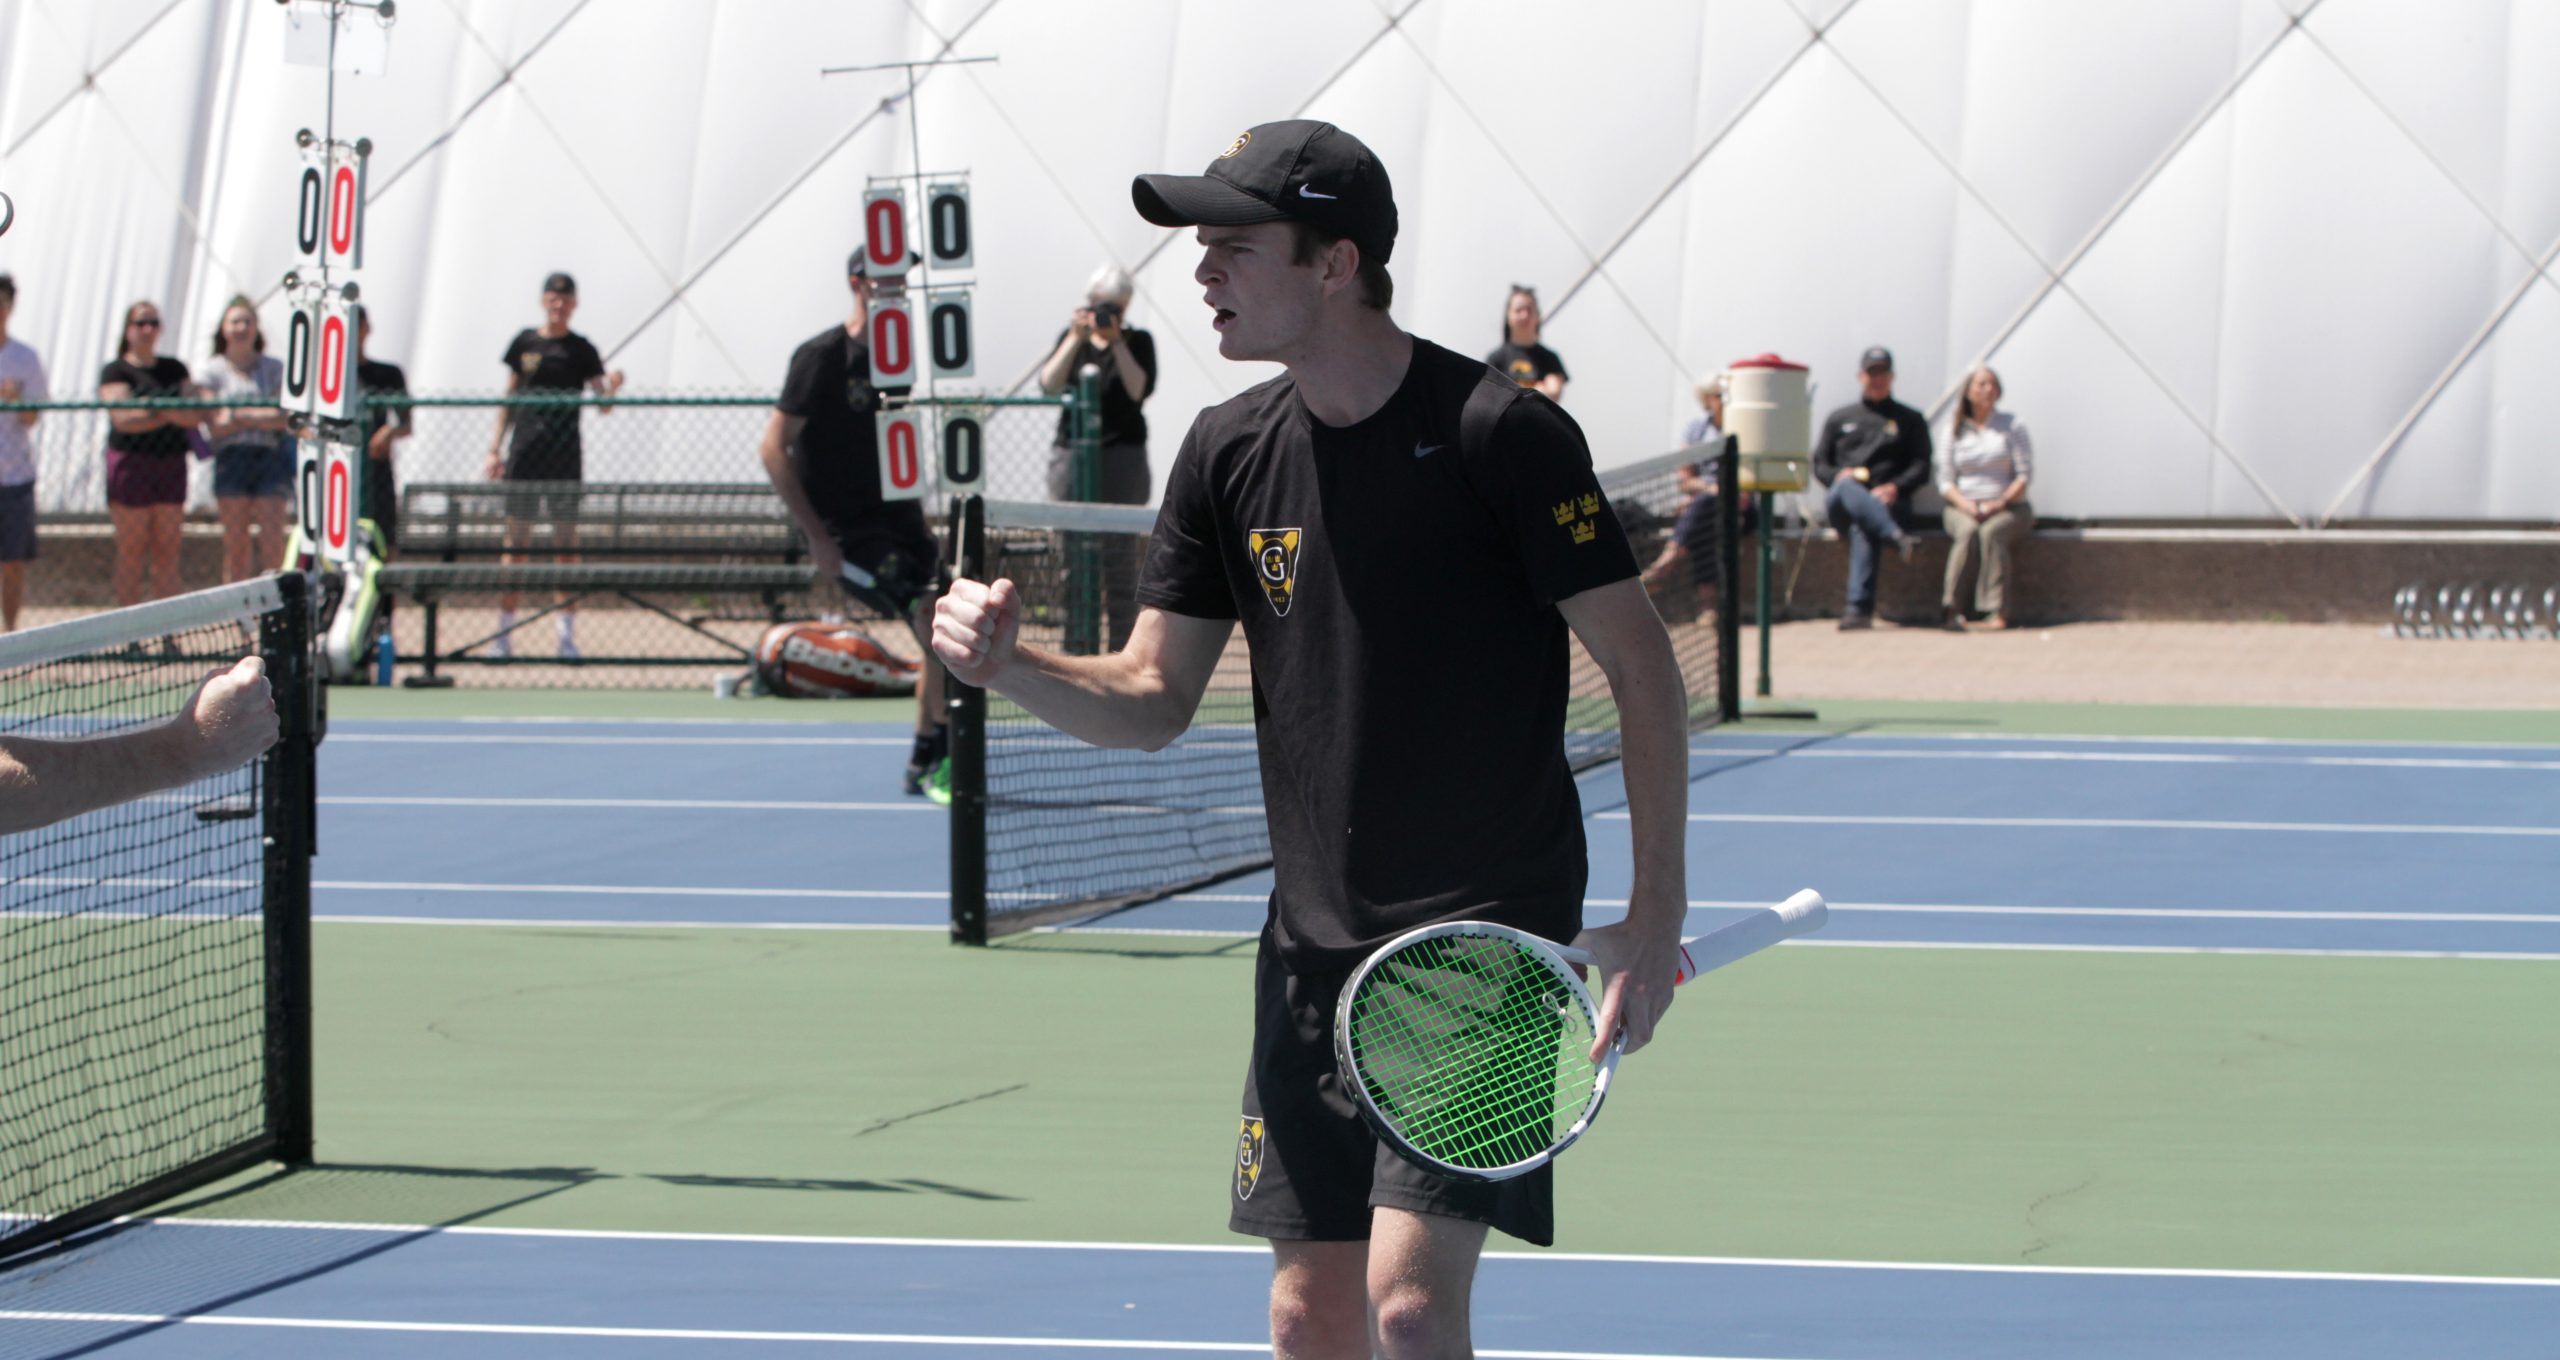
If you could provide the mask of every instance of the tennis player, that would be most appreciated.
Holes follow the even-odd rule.
[[[1359,140],[1327,123],[1289,120],[1238,135],[1200,176],[1143,175],[1132,186],[1138,212],[1152,223],[1198,228],[1200,282],[1224,358],[1282,363],[1287,372],[1198,415],[1170,471],[1138,592],[1142,611],[1125,651],[1073,658],[1019,643],[1020,599],[1013,582],[958,582],[938,606],[933,645],[957,677],[997,690],[1061,729],[1100,745],[1160,749],[1183,733],[1238,619],[1251,645],[1262,773],[1277,884],[1260,947],[1253,1044],[1230,1194],[1231,1227],[1273,1241],[1272,1337],[1282,1357],[1465,1356],[1472,1275],[1489,1226],[1542,1245],[1554,1240],[1551,1172],[1483,1186],[1439,1179],[1379,1147],[1337,1079],[1329,1038],[1334,999],[1353,965],[1397,933],[1442,919],[1489,919],[1592,950],[1605,988],[1601,1026],[1641,1047],[1671,1000],[1685,896],[1686,732],[1683,678],[1576,426],[1552,401],[1483,364],[1406,333],[1388,315],[1397,214],[1385,168]],[[1632,908],[1625,923],[1580,929],[1587,864],[1578,797],[1563,754],[1568,628],[1602,667],[1620,708],[1636,863]]]

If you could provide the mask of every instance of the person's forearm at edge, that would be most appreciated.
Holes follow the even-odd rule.
[[[180,756],[181,736],[174,722],[164,721],[139,730],[98,737],[62,740],[26,737],[0,737],[0,834],[14,834],[107,807],[192,780],[200,773]]]
[[[1614,667],[1602,667],[1620,715],[1623,776],[1631,827],[1634,873],[1628,916],[1637,929],[1676,942],[1685,921],[1687,885],[1685,859],[1689,780],[1686,688],[1667,634],[1657,626]]]

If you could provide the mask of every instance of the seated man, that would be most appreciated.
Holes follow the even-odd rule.
[[[1891,352],[1880,346],[1867,349],[1861,359],[1861,400],[1825,416],[1812,457],[1812,473],[1829,489],[1825,507],[1830,525],[1848,541],[1850,556],[1845,607],[1838,626],[1844,631],[1873,627],[1880,549],[1891,545],[1907,562],[1914,548],[1903,526],[1913,499],[1932,469],[1932,443],[1923,415],[1892,398],[1894,372]]]
[[[98,737],[71,739],[0,736],[0,834],[23,832],[232,770],[274,746],[279,734],[279,721],[261,657],[252,656],[207,678],[175,716],[148,726]]]

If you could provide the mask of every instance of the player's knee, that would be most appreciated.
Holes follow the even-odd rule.
[[[1428,1360],[1451,1352],[1451,1342],[1464,1334],[1463,1319],[1449,1317],[1444,1302],[1419,1285],[1400,1283],[1388,1287],[1374,1299],[1378,1354],[1390,1360]]]
[[[1358,1357],[1368,1355],[1365,1319],[1359,1310],[1331,1306],[1311,1291],[1290,1288],[1285,1282],[1276,1283],[1272,1294],[1270,1322],[1274,1354],[1292,1357]]]

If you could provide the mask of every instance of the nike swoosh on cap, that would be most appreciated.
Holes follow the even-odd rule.
[[[1337,200],[1339,196],[1313,191],[1309,186],[1302,184],[1299,190],[1300,197],[1312,199]]]

